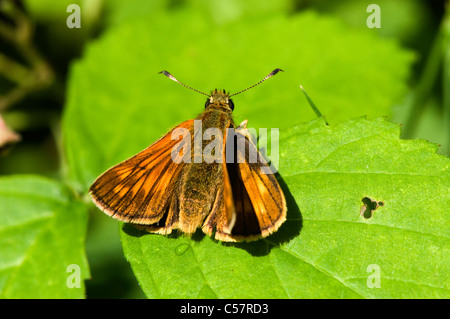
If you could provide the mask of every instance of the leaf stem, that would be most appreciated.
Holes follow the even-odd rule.
[[[312,100],[309,96],[304,89],[302,85],[299,85],[300,88],[304,94],[308,102],[313,110],[317,116],[318,117],[324,117],[320,111],[316,106]],[[326,125],[329,125],[327,121],[325,120]]]
[[[442,83],[443,87],[443,95],[444,129],[446,133],[447,131],[446,138],[444,145],[444,154],[448,154],[450,150],[450,90],[450,2],[446,2],[446,8],[442,26],[443,38],[444,61],[443,62],[443,79]]]
[[[440,69],[443,62],[444,44],[444,21],[443,21],[436,36],[430,51],[421,75],[414,89],[412,96],[410,112],[403,128],[403,136],[406,138],[413,138],[422,114],[425,108],[426,101],[430,96],[438,78]]]
[[[25,66],[1,53],[0,54],[0,73],[10,80],[18,84],[11,91],[0,97],[0,111],[4,111],[29,93],[41,89],[45,88],[52,84],[54,79],[54,73],[52,69],[38,52],[32,42],[33,28],[32,22],[28,18],[12,1],[6,1],[1,4],[0,9],[2,13],[10,18],[13,22],[12,26],[0,21],[0,36],[13,45],[23,56],[29,66]]]

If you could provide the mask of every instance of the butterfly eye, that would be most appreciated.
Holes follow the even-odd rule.
[[[234,104],[232,100],[230,98],[228,101],[228,105],[233,112],[234,109]]]
[[[205,110],[210,104],[210,99],[206,99],[208,100],[205,102]]]

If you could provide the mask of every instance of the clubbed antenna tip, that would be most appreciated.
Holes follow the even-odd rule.
[[[158,73],[163,74],[166,76],[170,79],[187,88],[201,94],[205,95],[209,97],[210,95],[193,88],[184,84],[175,78],[172,74],[165,70],[162,71]]]
[[[274,70],[265,77],[262,80],[255,84],[243,90],[238,92],[231,95],[230,96],[230,97],[244,92],[252,88],[257,86],[266,80],[280,72],[280,71],[283,72],[283,70],[279,68],[277,68]]]

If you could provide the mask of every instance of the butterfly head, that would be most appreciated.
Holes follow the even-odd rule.
[[[225,90],[221,90],[215,89],[216,90],[212,91],[210,95],[205,104],[205,108],[212,106],[228,109],[231,111],[235,110],[234,109],[234,104],[229,95]]]

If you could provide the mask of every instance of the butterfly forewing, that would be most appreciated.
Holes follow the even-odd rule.
[[[230,144],[234,148],[232,161],[224,165],[223,197],[218,197],[222,202],[216,205],[222,209],[220,214],[213,208],[213,214],[206,220],[203,230],[210,235],[211,231],[206,232],[205,229],[215,228],[215,238],[224,241],[250,241],[265,237],[276,231],[286,218],[286,204],[284,195],[276,179],[274,174],[262,174],[262,167],[267,172],[269,168],[267,163],[247,135],[239,133],[227,138],[227,149],[230,150]],[[226,224],[224,219],[214,216],[234,216],[232,224]],[[226,205],[227,200],[232,201],[232,205]],[[245,143],[240,143],[238,138]],[[252,163],[253,159],[257,160]]]
[[[256,215],[261,232],[261,236],[265,237],[276,231],[279,227],[286,219],[286,213],[287,209],[284,195],[273,173],[263,174],[263,167],[265,172],[269,172],[269,168],[267,163],[263,156],[259,153],[255,146],[249,138],[245,137],[245,150],[249,150],[244,153],[238,147],[237,156],[239,174],[252,204],[253,209]],[[250,161],[252,152],[257,154],[257,160],[255,164]],[[245,156],[245,161],[239,160]]]
[[[170,201],[176,185],[176,181],[182,172],[185,163],[181,161],[174,162],[172,158],[172,150],[180,143],[180,139],[172,139],[172,130],[159,140],[143,151],[106,171],[94,182],[90,189],[91,196],[96,204],[107,214],[121,221],[148,225],[158,222],[170,208]],[[176,128],[185,128],[188,135],[193,131],[193,120],[187,120]]]
[[[236,209],[236,222],[231,235],[236,237],[247,236],[247,240],[256,239],[261,237],[265,237],[276,231],[285,220],[287,210],[284,195],[278,183],[274,174],[264,174],[262,169],[268,172],[269,168],[267,163],[254,144],[249,138],[249,135],[238,133],[236,137],[244,140],[243,147],[236,147],[235,163],[236,175],[239,178],[230,179],[234,190],[233,192]],[[236,145],[241,145],[238,141]]]

